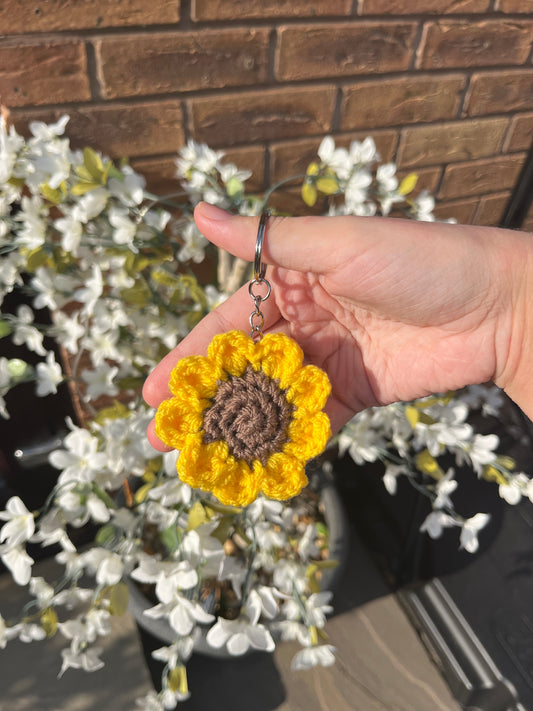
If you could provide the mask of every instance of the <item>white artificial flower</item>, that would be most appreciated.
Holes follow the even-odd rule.
[[[41,356],[46,356],[47,352],[43,346],[43,335],[36,327],[32,325],[34,321],[34,315],[32,309],[28,306],[23,304],[17,308],[17,318],[14,331],[12,335],[12,340],[15,345],[26,345],[27,348]]]
[[[53,311],[52,318],[54,324],[53,333],[58,342],[71,354],[76,354],[78,351],[78,343],[80,339],[84,334],[86,330],[84,326],[78,322],[79,312],[68,315],[61,311]]]
[[[334,140],[331,136],[326,136],[322,141],[317,152],[322,164],[330,168],[342,179],[346,179],[350,172],[352,165],[348,152],[345,148],[336,148]]]
[[[138,251],[133,244],[137,229],[137,224],[129,218],[129,211],[125,208],[113,207],[108,211],[109,221],[114,228],[112,238],[115,243],[121,245],[127,245],[131,251]]]
[[[144,697],[136,699],[136,706],[143,711],[165,711],[165,707],[161,698],[154,690],[150,690]]]
[[[420,532],[427,532],[430,537],[434,539],[438,538],[441,536],[444,529],[458,525],[457,521],[450,515],[441,510],[432,511],[426,518],[420,527]]]
[[[182,594],[175,590],[172,595],[172,599],[167,602],[160,603],[149,609],[144,611],[144,614],[155,619],[163,617],[167,617],[170,625],[175,632],[181,636],[189,636],[197,623],[206,624],[213,622],[214,616],[206,612],[200,604],[192,600],[190,600]]]
[[[194,641],[192,637],[185,637],[175,641],[170,645],[159,648],[153,651],[151,656],[155,659],[163,662],[168,665],[171,669],[176,667],[180,663],[186,662],[192,654],[194,646]]]
[[[27,585],[31,577],[31,568],[34,562],[22,546],[16,546],[12,547],[4,546],[0,546],[0,558],[4,564],[10,571],[15,582],[19,585]]]
[[[100,547],[95,547],[83,554],[82,558],[85,565],[91,573],[95,574],[96,582],[101,585],[115,585],[121,580],[124,573],[124,564],[119,554]]]
[[[294,598],[286,600],[283,606],[283,611],[284,615],[287,619],[296,621],[302,620],[307,627],[312,626],[320,629],[323,628],[326,622],[326,616],[334,610],[330,603],[332,596],[331,590],[318,593],[314,593],[308,598],[298,600]]]
[[[109,179],[107,186],[111,194],[126,206],[131,207],[141,204],[144,198],[144,188],[146,184],[145,178],[141,175],[137,173],[129,165],[124,165],[121,170],[123,177],[119,179],[113,177]]]
[[[66,529],[67,521],[63,513],[60,508],[54,506],[39,518],[36,532],[31,539],[32,542],[38,542],[45,546],[60,544],[63,550],[75,552],[76,548],[68,536]]]
[[[98,187],[88,192],[77,200],[76,204],[73,210],[73,216],[83,223],[87,223],[102,213],[106,205],[110,194],[108,190],[102,187]]]
[[[18,135],[13,125],[9,127],[9,133],[7,130],[6,122],[3,116],[0,115],[0,184],[6,184],[11,179],[17,160],[19,151],[24,147],[24,138]]]
[[[242,587],[246,579],[248,572],[248,567],[242,563],[239,559],[234,556],[229,555],[222,557],[216,575],[219,580],[228,580],[231,582],[233,590],[239,599],[242,597]]]
[[[82,223],[72,214],[67,214],[63,217],[59,218],[54,221],[54,227],[62,234],[61,243],[63,250],[77,257],[82,235]]]
[[[112,366],[105,362],[99,365],[98,369],[92,370],[85,369],[81,371],[81,378],[87,384],[86,395],[87,400],[95,399],[103,395],[114,396],[120,393],[117,385],[113,382],[119,371],[118,367]]]
[[[382,452],[386,451],[387,443],[384,434],[380,429],[373,426],[373,413],[369,410],[364,410],[347,423],[339,435],[338,439],[339,451],[341,457],[347,450],[356,464],[362,464],[365,462],[373,462],[379,459]]]
[[[44,206],[41,199],[37,194],[30,197],[24,195],[21,200],[21,210],[15,215],[15,220],[22,223],[22,228],[16,232],[14,240],[14,245],[18,247],[24,247],[31,251],[42,246],[46,240],[46,220],[44,214]]]
[[[10,629],[13,637],[16,636],[22,643],[30,643],[34,641],[41,641],[46,637],[46,633],[42,626],[43,625],[27,622],[22,622]]]
[[[453,504],[449,496],[454,492],[458,485],[457,481],[453,478],[455,473],[451,467],[444,476],[439,479],[436,485],[436,497],[433,502],[433,509],[442,509],[446,508],[453,509]]]
[[[287,595],[292,595],[295,590],[300,593],[304,593],[308,583],[307,579],[301,565],[287,558],[283,558],[276,563],[273,572],[273,583],[276,588]]]
[[[225,647],[232,656],[240,656],[246,653],[250,648],[270,652],[274,651],[275,644],[270,633],[263,625],[258,623],[261,612],[261,602],[259,596],[255,597],[250,594],[249,598],[241,612],[240,618],[229,620],[219,617],[215,625],[210,628],[206,636],[207,643],[215,649]]]
[[[457,463],[462,464],[465,460],[469,462],[476,473],[481,476],[483,467],[494,462],[498,456],[495,451],[499,444],[499,439],[497,435],[493,434],[485,435],[475,434],[471,440],[459,443],[459,448],[456,453]]]
[[[433,214],[433,210],[435,206],[435,200],[429,193],[427,190],[422,190],[418,196],[411,201],[411,215],[415,220],[422,221],[427,221],[432,222],[436,220]]]
[[[178,254],[178,259],[183,262],[188,261],[192,261],[195,263],[199,263],[203,261],[205,257],[205,249],[208,244],[207,240],[198,229],[193,221],[189,221],[180,233],[184,243]]]
[[[75,427],[65,438],[62,449],[54,450],[49,456],[50,463],[56,468],[62,470],[59,481],[61,485],[68,482],[90,483],[94,481],[99,471],[106,466],[107,460],[105,453],[98,451],[99,445],[98,439],[87,430],[79,427]]]
[[[478,532],[487,525],[490,519],[490,514],[479,513],[463,522],[460,538],[461,547],[470,553],[475,553],[478,549],[479,545],[478,538]]]
[[[331,645],[327,644],[325,645],[316,645],[305,648],[296,653],[291,663],[291,669],[294,671],[303,670],[307,670],[317,666],[322,666],[326,667],[331,666],[335,663],[335,656],[336,648]]]
[[[356,141],[352,142],[349,149],[349,157],[353,166],[361,166],[359,165],[367,166],[379,160],[379,155],[377,151],[375,143],[372,137],[366,137],[362,142]]]
[[[526,475],[522,473],[520,473],[511,477],[507,484],[499,484],[499,494],[509,505],[516,505],[521,501],[522,495],[528,495],[528,489],[533,490],[533,486]]]
[[[104,664],[100,657],[103,651],[101,647],[87,648],[81,648],[73,641],[70,648],[61,651],[63,661],[61,669],[58,675],[58,679],[62,677],[66,670],[70,668],[79,669],[89,672],[93,672],[103,668]]]
[[[473,434],[473,427],[465,421],[468,415],[468,408],[464,403],[455,401],[447,405],[440,407],[438,413],[438,419],[430,425],[420,421],[415,426],[413,446],[417,449],[426,447],[433,457],[439,456],[445,448],[465,448],[465,443],[471,439]]]
[[[31,537],[35,530],[35,523],[34,516],[26,507],[22,500],[17,496],[13,496],[7,502],[5,510],[0,512],[0,520],[7,521],[0,530],[0,543],[4,544],[2,548],[10,548],[15,547],[27,542]]]
[[[69,120],[69,115],[62,115],[57,122],[51,124],[47,124],[43,122],[37,121],[30,122],[29,127],[30,131],[34,137],[44,142],[53,140],[58,136],[63,135],[66,125]]]
[[[283,548],[287,542],[287,538],[285,532],[281,530],[278,530],[269,523],[265,521],[259,521],[254,527],[252,532],[251,528],[247,530],[247,535],[251,538],[255,538],[257,544],[261,549],[266,550],[279,548]]]
[[[319,549],[316,542],[317,536],[316,528],[314,524],[308,524],[302,536],[298,542],[298,554],[301,560],[305,562],[312,558],[318,557],[319,553]]]
[[[184,557],[190,562],[191,566],[200,571],[204,577],[217,576],[224,558],[224,552],[222,543],[212,535],[219,522],[215,520],[201,525],[192,530],[186,532],[182,540],[181,547]]]
[[[85,279],[85,286],[84,286],[74,292],[73,296],[74,300],[81,302],[84,304],[83,312],[91,315],[98,300],[103,295],[103,281],[101,269],[97,264],[92,264],[91,269],[91,275]]]
[[[409,476],[409,471],[405,466],[392,464],[387,461],[385,472],[383,476],[383,482],[387,492],[391,495],[395,495],[397,491],[397,481],[399,476],[404,475]]]
[[[247,519],[253,523],[257,523],[261,517],[276,524],[282,524],[281,515],[284,509],[284,506],[282,502],[266,498],[260,494],[246,509]]]
[[[43,397],[48,395],[57,393],[57,387],[63,380],[64,376],[60,365],[56,362],[54,353],[49,350],[47,357],[46,362],[41,362],[37,364],[36,369],[37,382],[35,392],[38,397]]]

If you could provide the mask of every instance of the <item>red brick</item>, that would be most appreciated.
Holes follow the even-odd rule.
[[[490,0],[417,0],[414,2],[411,0],[362,0],[362,9],[360,9],[359,14],[392,14],[399,15],[424,13],[425,14],[431,14],[435,13],[440,15],[450,13],[454,14],[484,12],[489,10],[491,4]]]
[[[490,118],[412,127],[404,129],[401,139],[398,162],[401,166],[412,165],[435,165],[441,163],[448,163],[486,157],[494,154],[499,153],[508,123],[508,118]]]
[[[254,19],[263,18],[268,19],[282,17],[294,17],[298,18],[320,16],[351,15],[352,0],[305,0],[192,0],[191,14],[193,21]]]
[[[526,70],[509,70],[473,75],[470,86],[466,103],[466,113],[470,116],[474,116],[493,113],[529,110],[533,110],[533,69]]]
[[[439,198],[452,198],[500,192],[513,187],[518,177],[524,161],[524,154],[517,154],[510,156],[502,156],[492,159],[447,166],[439,193]]]
[[[148,184],[155,193],[159,194],[179,189],[180,184],[176,176],[176,160],[179,154],[175,153],[171,156],[155,158],[139,158],[132,162],[133,166],[146,177]],[[257,146],[244,146],[246,147],[231,148],[223,151],[225,155],[222,160],[223,164],[234,163],[239,169],[252,170],[252,175],[246,182],[246,191],[261,191],[264,187],[264,175],[265,153],[264,148]]]
[[[16,46],[9,44],[0,47],[0,82],[2,102],[9,107],[89,100],[91,95],[87,72],[86,52],[84,43],[77,41],[55,41],[49,40],[42,44],[20,44]]]
[[[497,226],[502,218],[505,209],[510,199],[511,191],[486,196],[481,198],[479,206],[474,219],[475,224],[491,226]]]
[[[479,200],[477,197],[467,199],[443,202],[438,202],[434,209],[435,216],[440,220],[454,219],[460,224],[472,224],[478,206]]]
[[[461,76],[452,75],[422,76],[411,76],[401,78],[363,82],[343,88],[343,98],[341,110],[341,129],[356,129],[366,127],[400,125],[409,123],[424,122],[454,118],[457,114],[460,105],[461,95],[467,80]]]
[[[529,14],[533,13],[533,0],[496,0],[496,4],[495,9],[505,13],[522,13]]]
[[[0,5],[0,25],[3,34],[103,28],[110,27],[174,23],[179,21],[179,0],[100,0],[4,0]]]
[[[426,24],[417,59],[417,67],[426,69],[522,64],[527,60],[530,50],[533,23],[529,21],[484,20],[479,22],[465,21],[444,21]]]
[[[516,116],[512,119],[509,133],[504,145],[504,152],[512,152],[524,150],[528,150],[531,144],[533,135],[533,113]]]
[[[67,126],[66,133],[70,138],[74,149],[88,145],[114,158],[160,154],[176,151],[184,144],[181,105],[176,99],[155,102],[101,105],[87,106],[69,110],[71,119]],[[38,120],[48,122],[56,120],[64,112],[56,109],[48,111],[13,111],[12,117],[18,131],[26,132],[29,121]]]
[[[298,88],[217,95],[190,100],[188,106],[193,128],[192,134],[195,139],[216,146],[228,146],[237,144],[324,133],[330,130],[336,91],[333,86],[320,86],[312,88]]]
[[[97,40],[95,45],[103,96],[109,98],[228,87],[240,85],[253,85],[262,83],[267,79],[268,65],[269,29],[230,29],[226,30],[207,30],[191,33],[170,32],[107,37]]]
[[[291,80],[322,77],[335,77],[393,71],[398,71],[409,67],[416,36],[416,24],[404,22],[386,23],[379,22],[349,23],[345,22],[325,25],[294,25],[283,27],[278,31],[279,43],[276,65],[276,74],[279,80]]]
[[[443,170],[440,166],[436,168],[426,168],[418,170],[398,170],[397,175],[400,180],[409,174],[415,172],[418,177],[415,189],[412,194],[416,195],[424,190],[428,190],[431,194],[435,194],[440,181]]]
[[[317,151],[323,137],[309,139],[302,139],[294,141],[273,143],[270,148],[270,170],[271,184],[290,177],[304,174],[310,162],[317,160]],[[397,142],[397,131],[376,131],[371,134],[383,161],[387,162],[392,160]],[[360,133],[334,135],[334,139],[337,147],[348,147],[353,140],[363,141],[368,134],[360,132]]]

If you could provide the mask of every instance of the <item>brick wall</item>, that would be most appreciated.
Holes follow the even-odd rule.
[[[189,136],[226,151],[231,159],[254,170],[257,187],[303,170],[325,134],[333,134],[340,145],[372,134],[384,159],[397,161],[400,171],[418,171],[421,184],[438,195],[438,215],[481,224],[497,224],[519,173],[533,134],[533,0],[181,0],[4,0],[0,5],[0,95],[18,129],[24,132],[30,119],[53,120],[66,111],[72,116],[68,131],[75,146],[90,144],[113,156],[128,156],[156,189],[173,189],[174,154]],[[529,217],[525,227],[533,229],[533,215]]]

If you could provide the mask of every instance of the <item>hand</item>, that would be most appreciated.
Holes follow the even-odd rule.
[[[316,217],[288,218],[270,217],[262,253],[273,295],[260,306],[265,316],[265,330],[284,331],[300,344],[308,360],[327,371],[333,388],[326,408],[334,432],[362,409],[493,380],[506,389],[526,411],[533,408],[531,351],[533,323],[526,307],[532,302],[533,247],[529,235],[499,229],[370,217]],[[210,314],[158,365],[145,383],[144,396],[149,405],[156,407],[170,395],[167,384],[170,372],[179,358],[195,353],[204,354],[213,335],[232,329],[248,330],[248,319],[253,307],[246,285]],[[253,261],[258,218],[234,216],[203,202],[195,210],[196,225],[210,241],[239,257]],[[150,427],[149,439],[157,448],[164,449]]]

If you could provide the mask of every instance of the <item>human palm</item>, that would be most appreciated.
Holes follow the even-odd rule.
[[[262,259],[271,266],[266,275],[272,285],[272,296],[260,305],[265,317],[265,329],[285,332],[300,344],[307,360],[327,371],[333,388],[326,408],[335,432],[355,413],[368,406],[406,400],[493,379],[504,368],[512,326],[509,310],[501,307],[521,285],[507,278],[500,256],[501,231],[377,218],[338,217],[334,218],[271,218],[265,240]],[[204,352],[215,333],[245,327],[253,307],[246,285],[206,318],[161,363],[146,382],[144,394],[149,404],[156,406],[168,395],[168,375],[179,357]],[[205,204],[198,207],[195,216],[199,228],[210,240],[239,257],[253,259],[258,218],[232,217]],[[159,446],[155,437],[150,433],[151,441]]]

